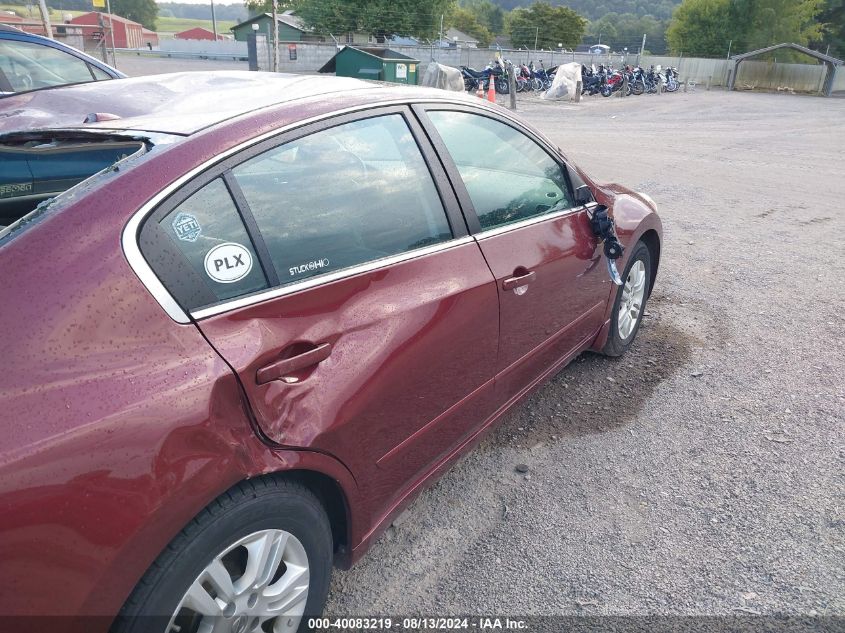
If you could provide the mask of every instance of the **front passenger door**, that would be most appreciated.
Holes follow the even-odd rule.
[[[497,396],[502,403],[514,398],[596,335],[601,325],[610,290],[610,282],[601,261],[601,250],[590,228],[586,208],[575,206],[565,167],[538,142],[505,120],[472,112],[431,108],[427,110],[427,129],[444,157],[474,234],[497,282],[500,304],[500,342],[497,364]]]

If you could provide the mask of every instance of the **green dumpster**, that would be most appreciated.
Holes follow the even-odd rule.
[[[418,81],[418,71],[419,61],[401,53],[385,48],[363,48],[346,46],[333,56],[318,72],[329,73],[333,72],[338,76],[378,80],[390,82],[416,85]]]

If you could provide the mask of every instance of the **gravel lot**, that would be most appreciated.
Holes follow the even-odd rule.
[[[336,573],[326,613],[335,616],[492,614],[503,615],[616,615],[649,614],[710,615],[781,614],[845,616],[845,390],[844,386],[845,255],[845,99],[702,91],[623,99],[592,97],[577,105],[520,99],[520,112],[599,180],[617,181],[647,192],[659,204],[666,233],[661,268],[637,343],[622,360],[584,354],[503,421],[479,447],[424,493],[353,570]],[[123,68],[132,75],[176,70],[170,59]],[[514,472],[517,463],[530,466],[527,476]],[[196,61],[197,69],[228,66]]]
[[[578,106],[525,99],[520,111],[597,178],[632,185],[651,195],[660,207],[666,236],[661,269],[637,343],[622,360],[584,354],[503,421],[485,441],[424,494],[351,572],[337,572],[326,612],[333,615],[422,614],[604,615],[653,614],[766,614],[845,615],[845,503],[843,499],[845,394],[843,387],[845,307],[845,247],[842,202],[845,197],[845,100],[790,96],[702,91],[625,99],[590,98]],[[531,467],[527,477],[514,472],[520,462]]]
[[[190,59],[161,57],[128,53],[118,53],[117,58],[117,68],[130,77],[146,75],[152,75],[176,72],[222,70],[249,70],[247,61]]]

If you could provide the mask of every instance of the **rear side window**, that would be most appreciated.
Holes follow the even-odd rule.
[[[241,218],[224,182],[218,177],[185,200],[159,221],[159,227],[181,253],[214,299],[223,300],[267,288],[267,281]]]
[[[447,217],[424,159],[403,117],[391,114],[352,122],[317,132],[275,148],[246,161],[232,170],[260,230],[282,285],[336,270],[439,243],[452,237]]]

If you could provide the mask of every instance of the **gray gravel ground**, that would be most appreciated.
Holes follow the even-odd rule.
[[[592,97],[577,105],[520,98],[519,111],[600,181],[617,181],[644,191],[658,202],[666,233],[661,268],[638,340],[627,356],[611,360],[586,353],[512,413],[479,446],[420,497],[353,570],[335,574],[326,614],[334,616],[489,614],[536,615],[709,615],[788,614],[845,616],[845,389],[842,378],[845,367],[845,238],[845,100],[783,95],[699,91],[624,99]],[[245,67],[244,63],[168,60],[117,60],[128,74]],[[528,464],[527,476],[515,472],[516,464]]]
[[[695,93],[618,99],[591,98],[578,106],[527,99],[520,103],[521,112],[599,180],[623,182],[649,193],[660,207],[666,233],[661,268],[638,341],[625,357],[614,361],[586,353],[513,412],[477,448],[420,497],[353,570],[335,574],[327,610],[330,615],[425,614],[774,614],[845,615],[845,484],[844,288],[845,100],[793,96],[699,91]],[[530,466],[527,476],[514,472],[520,462]]]
[[[130,77],[178,72],[224,70],[249,70],[247,61],[189,59],[151,56],[132,53],[119,53],[117,57],[117,68],[122,72]]]

